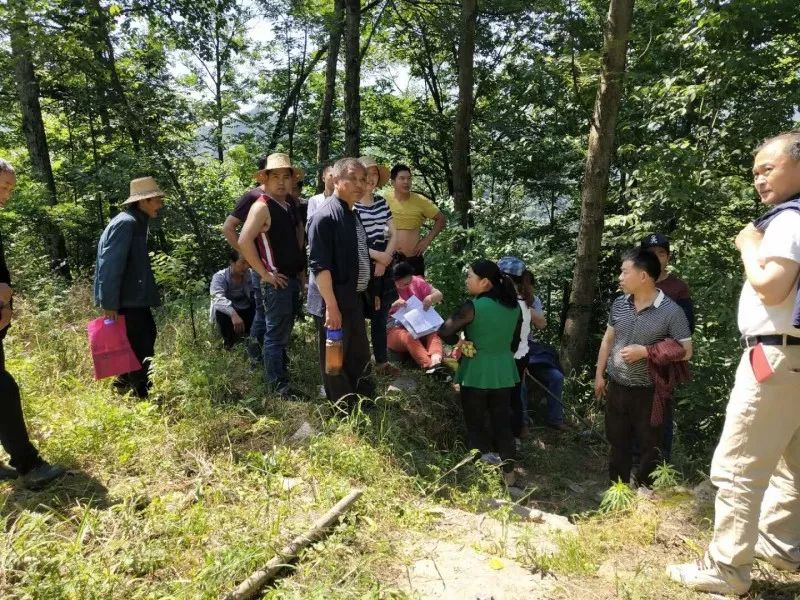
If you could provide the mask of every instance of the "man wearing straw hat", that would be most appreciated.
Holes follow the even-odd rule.
[[[264,168],[260,172],[264,185],[264,193],[253,204],[247,216],[238,240],[240,252],[261,279],[261,287],[266,326],[263,345],[263,357],[267,383],[278,394],[287,398],[299,394],[290,388],[289,383],[287,348],[294,320],[295,308],[299,302],[302,276],[305,268],[304,231],[297,208],[290,195],[297,177],[302,177],[302,171],[293,165],[286,154],[276,153],[268,156]]]
[[[23,414],[19,387],[13,377],[6,369],[3,342],[13,317],[11,278],[6,264],[1,236],[0,239],[0,443],[5,451],[9,454],[11,467],[0,461],[0,481],[20,478],[24,486],[33,489],[40,489],[66,473],[65,469],[59,466],[49,464],[41,458],[37,449],[30,441]],[[16,185],[16,174],[11,164],[0,158],[0,208],[3,208],[10,198]]]
[[[123,210],[110,221],[100,238],[98,245],[94,289],[95,303],[103,309],[106,318],[115,320],[120,315],[124,315],[127,335],[133,351],[142,365],[141,369],[119,377],[114,384],[117,389],[124,392],[129,390],[139,398],[147,398],[150,388],[149,365],[154,353],[154,348],[157,331],[151,308],[160,304],[160,298],[152,270],[147,247],[149,221],[157,216],[163,205],[164,193],[152,177],[143,177],[130,181],[130,195],[123,203]]]
[[[257,169],[253,178],[260,184],[249,190],[240,197],[231,213],[227,217],[223,225],[223,234],[226,240],[234,250],[239,251],[238,234],[237,230],[241,224],[245,222],[252,206],[266,191],[266,175],[264,170],[268,156],[262,156],[257,163]],[[255,271],[251,270],[253,297],[255,308],[255,314],[250,331],[247,350],[251,365],[255,366],[262,361],[263,342],[265,323],[260,285],[261,279]],[[301,179],[304,173],[302,169],[297,169],[297,179]]]

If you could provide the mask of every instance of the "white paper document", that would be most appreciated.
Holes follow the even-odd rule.
[[[416,340],[420,338],[435,332],[440,328],[444,321],[434,308],[424,310],[422,302],[416,296],[412,296],[406,301],[406,305],[391,315],[408,330]]]

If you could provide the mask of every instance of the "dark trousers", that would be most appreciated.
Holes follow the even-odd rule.
[[[11,374],[5,368],[3,343],[0,339],[0,443],[10,457],[10,465],[23,475],[43,462],[38,452],[29,439],[21,404],[20,390]]]
[[[503,461],[503,471],[510,472],[514,467],[515,449],[509,416],[511,410],[510,405],[510,397],[514,388],[484,389],[462,386],[460,394],[470,448],[476,448],[482,453],[497,451]]]
[[[375,358],[375,362],[378,364],[386,363],[388,359],[387,334],[387,327],[388,311],[390,306],[382,304],[378,310],[372,309],[370,318],[371,328],[371,337],[373,354]]]
[[[414,270],[414,274],[421,277],[425,277],[425,264],[424,255],[414,256],[407,256],[400,252],[395,252],[395,260],[398,262],[407,262]]]
[[[515,359],[520,380],[514,387],[511,393],[510,401],[511,423],[511,429],[514,437],[519,438],[521,435],[527,420],[525,405],[522,394],[522,385],[524,380],[528,357],[526,356],[520,359]]]
[[[628,387],[609,380],[606,398],[605,432],[610,445],[609,456],[609,477],[612,482],[619,480],[627,484],[630,479],[632,463],[632,447],[635,439],[640,450],[640,463],[634,475],[635,485],[652,485],[651,474],[661,458],[660,448],[663,438],[663,424],[655,427],[650,425],[650,420],[654,391],[654,387]]]
[[[154,347],[157,334],[156,325],[150,308],[133,308],[126,307],[118,309],[119,314],[125,316],[126,331],[129,342],[134,353],[142,365],[141,369],[119,376],[115,382],[115,387],[122,390],[131,390],[137,397],[146,398],[152,385],[149,376],[149,368],[151,360],[154,355]]]
[[[325,350],[326,332],[323,318],[315,317],[318,334],[320,364],[326,395],[330,401],[336,402],[345,397],[350,408],[355,406],[357,399],[355,394],[373,398],[375,394],[375,386],[371,372],[370,350],[366,332],[366,327],[363,309],[359,308],[342,313],[343,349],[343,367],[339,375],[329,375],[325,373]]]
[[[242,334],[237,334],[234,329],[232,320],[230,316],[219,310],[215,311],[215,319],[224,343],[224,346],[229,349],[238,341],[249,337],[255,314],[255,306],[251,306],[246,309],[236,309],[237,313],[244,322],[244,330]]]
[[[295,320],[295,310],[299,300],[300,286],[298,276],[288,277],[285,287],[279,288],[266,283],[261,286],[265,319],[265,331],[263,341],[263,357],[266,381],[273,390],[280,392],[286,391],[289,386],[288,354],[287,350]]]
[[[262,351],[263,353],[263,340],[266,326],[261,288],[261,278],[255,271],[251,271],[251,281],[253,289],[253,303],[255,307],[255,312],[253,321],[250,329],[247,349],[251,364],[255,365],[263,362]]]
[[[543,385],[546,390],[545,394],[546,398],[546,424],[550,426],[559,425],[564,422],[562,400],[564,377],[560,369],[548,364],[537,363],[528,365],[528,372],[534,379]],[[535,382],[531,382],[534,386],[539,385]]]

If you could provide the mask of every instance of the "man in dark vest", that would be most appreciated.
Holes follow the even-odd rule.
[[[11,468],[0,461],[0,480],[15,479],[20,477],[24,486],[33,489],[39,489],[65,474],[66,470],[59,466],[52,465],[43,460],[29,438],[21,405],[20,390],[11,374],[6,369],[3,342],[13,317],[11,278],[4,256],[2,237],[0,237],[0,443],[9,455]],[[0,159],[0,208],[5,207],[16,185],[16,176],[13,168],[6,160]]]
[[[292,165],[288,155],[277,153],[268,156],[264,167],[261,171],[265,191],[251,207],[241,231],[238,241],[240,251],[251,267],[260,277],[266,327],[263,345],[263,357],[267,382],[271,389],[286,398],[303,395],[289,387],[288,358],[287,349],[293,325],[305,267],[304,230],[297,207],[291,196],[298,169]]]

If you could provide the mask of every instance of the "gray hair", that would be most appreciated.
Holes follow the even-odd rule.
[[[13,166],[7,161],[1,158],[0,159],[0,174],[5,173],[9,173],[15,176],[15,170]]]
[[[761,151],[767,146],[777,141],[784,141],[784,146],[783,151],[791,157],[795,161],[800,161],[800,129],[795,129],[790,131],[782,132],[775,136],[768,138],[761,142],[755,150],[754,155]]]
[[[333,176],[334,180],[338,180],[346,176],[351,171],[362,171],[366,173],[366,168],[361,161],[356,158],[349,157],[347,158],[343,158],[337,161],[333,166]]]

